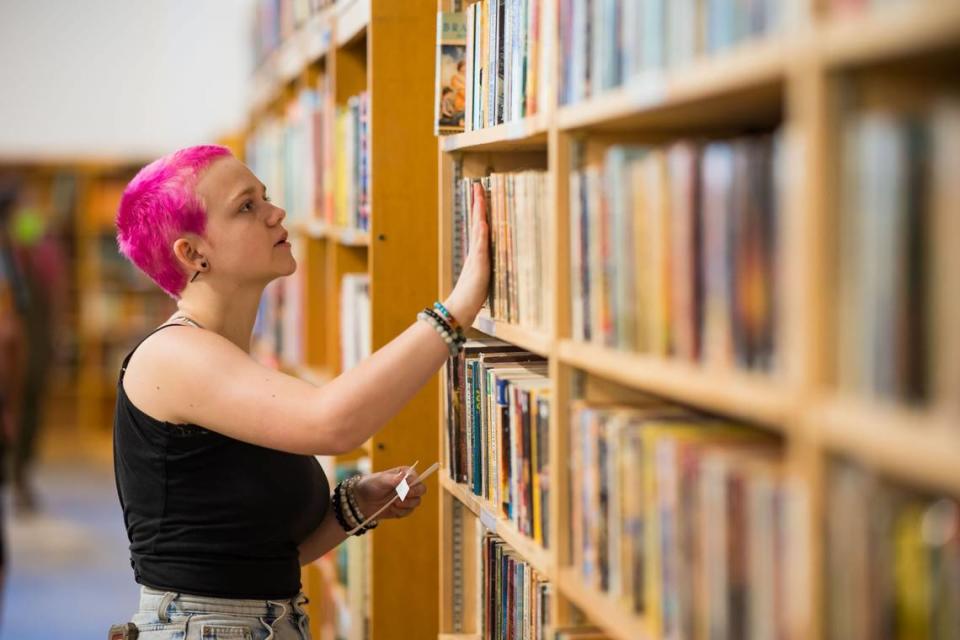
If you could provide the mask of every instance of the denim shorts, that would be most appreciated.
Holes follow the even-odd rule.
[[[293,598],[282,600],[255,600],[216,598],[166,592],[142,586],[139,610],[131,621],[138,627],[140,640],[310,640],[309,619],[302,606],[308,601],[302,593]]]

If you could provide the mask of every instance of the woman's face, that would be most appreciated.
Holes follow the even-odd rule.
[[[269,201],[265,187],[244,163],[230,155],[214,161],[203,174],[196,187],[196,191],[203,201],[207,215],[206,234],[199,240],[198,249],[210,265],[211,275],[218,277],[226,276],[241,283],[265,284],[277,277],[293,274],[297,266],[287,239],[287,232],[281,224],[286,215],[285,211]]]

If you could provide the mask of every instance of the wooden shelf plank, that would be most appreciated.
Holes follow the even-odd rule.
[[[442,633],[438,635],[437,640],[482,640],[482,636],[479,634],[472,634],[468,633],[464,634],[450,633]]]
[[[817,405],[809,412],[808,427],[817,429],[825,449],[856,460],[897,477],[907,483],[960,495],[960,425],[956,418],[920,410],[840,398]]]
[[[326,56],[330,49],[333,37],[330,16],[330,9],[312,17],[306,24],[303,29],[302,42],[305,64],[310,64]]]
[[[290,229],[295,233],[317,239],[328,238],[343,246],[354,247],[367,247],[370,243],[370,233],[355,229],[334,227],[318,219],[311,219],[295,223]]]
[[[869,11],[864,15],[846,16],[830,19],[819,30],[820,39],[819,52],[828,66],[842,66],[882,61],[897,57],[924,53],[947,47],[956,48],[960,40],[960,4],[952,2],[933,2],[929,0],[918,1],[895,4]]]
[[[773,428],[785,429],[784,423],[794,414],[791,394],[769,376],[733,370],[710,369],[697,364],[626,352],[563,339],[559,345],[559,357],[560,361],[605,378],[631,387],[705,410],[735,416]]]
[[[441,148],[444,152],[465,151],[501,151],[528,150],[540,148],[546,150],[548,123],[546,115],[542,113],[531,117],[511,122],[467,132],[441,137]]]
[[[486,315],[480,315],[475,320],[472,326],[475,330],[486,335],[508,342],[528,351],[544,356],[548,356],[551,349],[551,341],[549,336],[521,327],[493,319]]]
[[[522,559],[530,564],[535,570],[548,579],[552,579],[553,573],[549,552],[529,537],[519,532],[515,524],[508,519],[502,516],[485,500],[475,495],[464,485],[451,480],[448,469],[441,469],[439,473],[441,487],[461,502],[478,517],[483,525],[504,540]]]
[[[371,14],[370,0],[342,0],[336,4],[336,36],[338,46],[344,46],[364,34],[369,23]]]
[[[559,591],[586,614],[591,623],[599,627],[612,637],[621,640],[639,640],[652,638],[642,617],[634,615],[604,594],[583,584],[580,576],[572,567],[559,570],[556,582]]]
[[[775,37],[741,44],[726,52],[702,59],[683,69],[652,72],[621,87],[573,105],[561,107],[557,114],[557,126],[563,130],[591,129],[595,128],[616,129],[649,120],[656,123],[667,112],[680,106],[729,98],[730,113],[752,106],[747,112],[751,117],[758,108],[776,112],[786,78],[789,57],[798,49],[798,41],[792,38]],[[719,115],[716,109],[695,109],[683,113],[695,122],[701,118],[706,124]],[[664,124],[675,124],[676,118],[668,118]],[[753,97],[748,106],[746,97]]]

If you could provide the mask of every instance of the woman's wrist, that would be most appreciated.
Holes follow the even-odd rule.
[[[443,303],[443,305],[463,328],[467,328],[472,325],[476,315],[476,311],[469,308],[469,306],[460,301],[454,295],[450,295]]]

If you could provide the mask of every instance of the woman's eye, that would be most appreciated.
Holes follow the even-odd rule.
[[[253,201],[251,200],[246,200],[248,201],[244,202],[240,209],[241,212],[248,212],[253,210]]]

